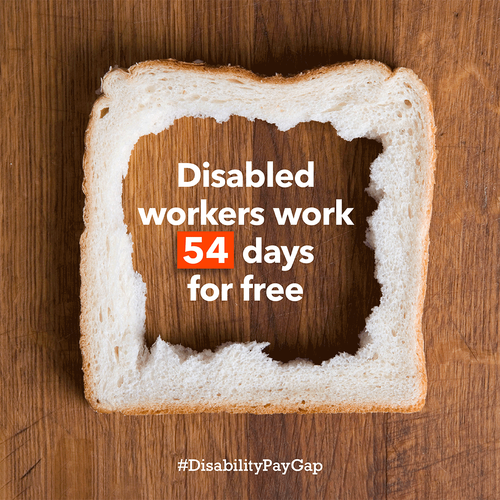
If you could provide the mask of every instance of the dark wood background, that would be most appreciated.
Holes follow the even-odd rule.
[[[500,485],[499,338],[500,261],[499,248],[500,203],[498,162],[500,113],[499,76],[500,3],[492,1],[407,2],[275,1],[113,2],[5,1],[0,4],[1,163],[0,176],[0,499],[264,498],[401,499],[496,499]],[[221,414],[133,417],[95,414],[84,399],[79,345],[79,238],[83,229],[82,161],[84,132],[100,79],[111,66],[128,67],[137,61],[170,57],[186,61],[200,59],[214,65],[235,64],[265,75],[289,74],[335,62],[366,58],[413,69],[429,87],[435,107],[438,155],[424,328],[429,386],[427,404],[420,413],[405,415],[283,415],[265,416]],[[331,246],[333,253],[318,257],[318,266],[333,262],[331,279],[340,289],[323,291],[326,299],[343,305],[333,314],[311,311],[299,326],[291,309],[277,312],[247,308],[232,328],[224,321],[239,314],[215,310],[216,320],[167,330],[168,320],[154,313],[166,301],[162,292],[148,296],[149,343],[157,333],[197,348],[213,347],[224,340],[270,339],[273,357],[320,356],[356,343],[354,319],[364,318],[380,290],[369,278],[369,253],[350,258],[362,250],[363,224],[361,220],[354,230],[342,236],[337,227],[296,237],[342,242]],[[322,196],[351,197],[362,212],[374,209],[362,191],[367,182],[367,164],[379,150],[369,140],[346,145],[328,127],[309,123],[282,135],[269,125],[233,118],[224,125],[186,118],[161,135],[141,140],[132,156],[130,175],[124,186],[125,213],[137,242],[136,266],[147,266],[148,235],[134,221],[134,197],[169,157],[165,152],[180,135],[212,144],[212,162],[266,161],[298,164],[312,154],[319,163],[341,151],[337,165],[353,165],[355,175],[338,174],[308,206],[325,206]],[[318,475],[178,472],[176,465],[180,458],[290,461],[295,458],[323,462],[324,471]],[[237,195],[239,205],[270,203],[271,192],[221,192],[220,206]],[[201,149],[189,143],[174,145],[178,154],[184,150],[194,162]],[[297,266],[293,279],[316,281]],[[344,338],[334,326],[340,321],[353,330]],[[252,234],[274,239],[282,236],[277,232]],[[166,230],[150,237],[171,241]],[[174,269],[165,267],[162,284]],[[182,292],[186,274],[175,284]],[[333,330],[331,341],[321,329]],[[175,204],[188,203],[180,195]],[[175,319],[182,312],[169,310]],[[224,147],[213,147],[216,138]]]

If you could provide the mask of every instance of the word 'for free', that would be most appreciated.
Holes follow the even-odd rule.
[[[248,301],[252,300],[257,301],[261,301],[261,295],[274,302],[280,301],[285,297],[290,301],[294,302],[299,301],[303,298],[303,289],[299,284],[295,283],[290,284],[285,287],[278,283],[273,283],[268,285],[265,283],[253,283],[254,275],[250,274],[245,276],[243,282],[239,285],[243,293],[243,301]],[[234,291],[234,283],[222,283],[220,287],[213,283],[208,283],[201,285],[199,282],[201,275],[197,274],[192,276],[187,286],[190,291],[190,301],[196,301],[198,298],[198,293],[204,301],[214,301],[220,298],[221,301],[227,301],[231,291]]]

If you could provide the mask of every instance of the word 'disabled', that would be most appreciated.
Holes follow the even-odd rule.
[[[294,175],[292,171],[283,168],[274,174],[274,165],[272,161],[267,162],[266,172],[261,170],[252,168],[252,161],[246,161],[245,173],[244,171],[233,169],[227,172],[220,169],[208,170],[209,162],[202,163],[205,170],[202,171],[195,163],[178,163],[178,187],[192,187],[196,185],[202,180],[202,187],[211,187],[220,188],[225,186],[232,187],[253,187],[258,188],[263,186],[272,187],[276,184],[277,187],[287,188],[292,186],[294,181],[297,186],[302,188],[309,187],[314,187],[314,161],[308,161],[308,168],[299,170]],[[187,177],[192,175],[192,178],[188,180]]]

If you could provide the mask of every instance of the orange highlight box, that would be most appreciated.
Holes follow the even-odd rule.
[[[177,269],[234,269],[234,232],[230,231],[179,231],[177,234]]]

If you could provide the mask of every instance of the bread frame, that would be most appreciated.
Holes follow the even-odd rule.
[[[428,259],[429,232],[436,155],[434,141],[435,129],[431,103],[427,89],[412,71],[402,68],[393,71],[376,61],[356,61],[312,70],[290,78],[278,76],[264,78],[238,67],[211,67],[168,60],[139,63],[126,70],[114,69],[107,73],[102,82],[102,94],[94,103],[85,137],[84,173],[85,229],[81,239],[81,345],[86,398],[96,411],[138,414],[214,412],[259,413],[414,412],[424,406],[427,383],[423,345],[422,318]],[[416,255],[407,258],[420,278],[414,280],[412,302],[399,323],[376,326],[385,331],[383,340],[396,352],[401,349],[403,366],[393,366],[379,352],[382,336],[371,332],[372,324],[379,322],[386,298],[383,282],[381,304],[370,314],[360,348],[355,355],[340,354],[318,366],[302,359],[283,364],[269,358],[262,351],[267,343],[225,344],[215,350],[199,353],[158,340],[149,352],[144,340],[146,287],[132,266],[132,242],[123,219],[122,186],[132,149],[141,136],[166,130],[176,119],[186,116],[211,117],[221,122],[234,115],[263,119],[284,131],[307,119],[335,123],[338,135],[348,140],[360,137],[381,140],[385,149],[372,165],[390,148],[391,130],[385,130],[369,112],[379,106],[392,106],[383,100],[384,89],[389,87],[401,94],[401,100],[394,104],[394,113],[399,113],[407,100],[413,106],[419,129],[423,131],[418,146],[422,148],[423,173],[411,188],[420,189],[419,219],[413,239]],[[271,110],[248,112],[243,101],[231,102],[231,112],[206,112],[212,101],[189,102],[194,89],[176,87],[174,75],[189,76],[202,82],[214,79],[220,83],[220,99],[226,98],[221,88],[234,86],[236,96],[242,94],[242,87],[283,95],[301,85],[320,85],[325,82],[353,79],[374,86],[375,102],[362,103],[367,123],[363,133],[352,134],[341,115],[359,104],[354,98],[339,108],[328,111],[332,103],[325,94],[322,112],[311,109],[319,102],[303,103],[292,120],[284,98]],[[249,375],[245,373],[249,387],[241,394],[227,386],[227,376],[235,359],[248,364]],[[151,111],[143,108],[149,92],[161,94],[163,88],[165,95],[181,96],[178,101],[168,98]],[[197,391],[192,391],[183,373],[195,374]],[[383,251],[375,245],[376,275],[380,272],[378,254]],[[394,330],[400,323],[406,325],[402,335]],[[130,127],[125,134],[117,134],[118,127]],[[335,384],[339,379],[348,388],[340,390]],[[275,391],[265,376],[274,376]],[[359,383],[367,371],[375,375]],[[150,87],[160,77],[162,87]],[[197,95],[205,96],[205,90],[197,86]],[[377,186],[370,186],[371,194],[377,196]],[[224,379],[217,380],[217,373],[224,373]],[[381,211],[380,203],[371,218]],[[120,122],[113,122],[115,114],[120,116]],[[387,381],[381,374],[389,369]],[[362,75],[373,72],[368,80]],[[219,92],[212,84],[210,92]]]

